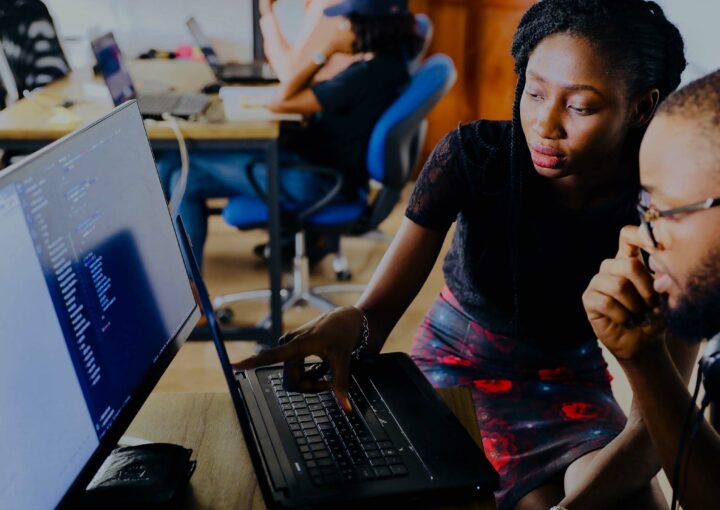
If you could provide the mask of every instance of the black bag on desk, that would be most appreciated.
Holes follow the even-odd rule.
[[[177,445],[162,443],[153,443],[144,445],[116,448],[109,456],[89,485],[81,501],[71,508],[144,509],[155,509],[176,508],[182,501],[191,476],[195,469],[196,462],[189,459],[193,451]]]

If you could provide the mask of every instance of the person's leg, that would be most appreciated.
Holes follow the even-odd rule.
[[[193,246],[193,252],[200,267],[202,267],[203,249],[207,233],[207,224],[208,210],[206,204],[206,199],[242,195],[250,195],[254,193],[252,186],[246,175],[245,168],[252,159],[260,157],[261,153],[254,151],[236,152],[191,152],[190,157],[190,169],[185,192],[179,210],[180,214]],[[169,179],[168,196],[174,190],[180,178],[180,168],[175,168]]]
[[[173,186],[171,182],[174,174],[180,170],[181,163],[179,153],[172,151],[165,151],[156,154],[156,165],[161,185],[167,201],[169,201],[172,193]]]
[[[556,482],[540,486],[522,497],[513,508],[515,510],[545,510],[560,502],[564,496],[563,486],[560,480]]]

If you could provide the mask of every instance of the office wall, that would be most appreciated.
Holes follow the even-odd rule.
[[[71,63],[74,67],[81,67],[90,63],[89,36],[109,30],[113,30],[125,55],[134,56],[150,48],[173,49],[179,45],[193,43],[185,25],[186,18],[194,15],[216,45],[222,59],[247,60],[252,59],[252,0],[44,0],[53,15]],[[278,7],[281,23],[291,38],[297,29],[298,11],[302,10],[302,0],[279,0]]]
[[[720,18],[720,2],[713,0],[656,0],[663,8],[668,16],[679,28],[685,40],[687,57],[689,64],[687,71],[683,76],[684,83],[720,67],[720,32],[717,27],[717,23]]]

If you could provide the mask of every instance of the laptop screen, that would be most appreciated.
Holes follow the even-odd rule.
[[[114,105],[119,105],[128,100],[136,98],[136,91],[132,82],[130,74],[127,68],[119,47],[112,33],[108,33],[93,40],[91,44],[95,55],[99,70],[105,81],[112,98]]]
[[[192,35],[196,43],[203,53],[208,64],[216,74],[220,72],[222,67],[221,63],[209,39],[201,29],[195,18],[192,17],[187,20],[186,24]]]
[[[55,507],[75,482],[86,481],[100,462],[117,441],[195,323],[199,314],[138,108],[132,103],[117,109],[101,121],[54,144],[0,174],[0,237],[3,247],[0,262],[0,403],[3,418],[0,422],[0,508],[46,509]]]

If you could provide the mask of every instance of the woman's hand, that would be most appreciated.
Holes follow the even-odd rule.
[[[643,241],[639,228],[634,226],[627,226],[622,229],[620,236],[619,249],[615,258],[606,260],[601,264],[600,271],[591,281],[582,298],[585,309],[593,329],[600,341],[620,360],[630,360],[647,346],[659,342],[665,327],[661,312],[657,304],[657,295],[653,289],[653,279],[641,258],[641,248],[652,252],[651,244]]]
[[[342,307],[324,314],[280,338],[279,346],[262,352],[233,365],[234,369],[245,370],[280,362],[284,362],[284,374],[285,386],[291,391],[315,392],[332,389],[340,405],[347,411],[352,410],[348,395],[349,372],[352,353],[358,344],[362,334],[363,312],[354,307]],[[333,376],[333,382],[319,381],[309,372],[304,371],[305,358],[314,354],[328,364]]]

